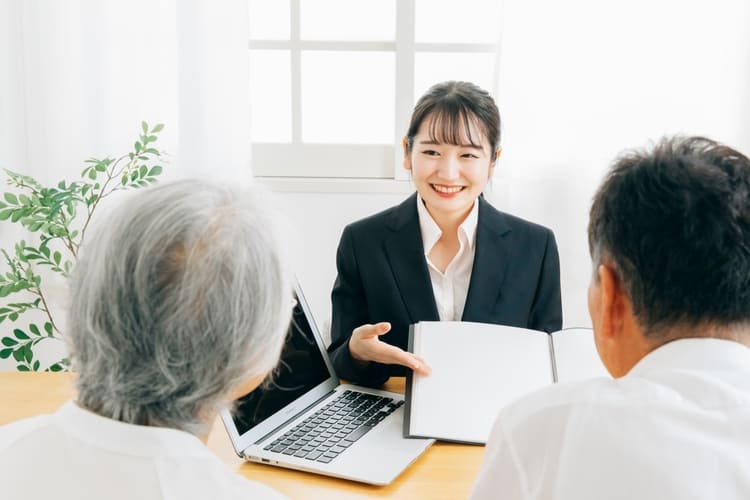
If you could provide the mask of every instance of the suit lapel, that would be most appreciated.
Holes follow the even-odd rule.
[[[417,211],[416,192],[400,205],[394,212],[388,225],[392,232],[384,242],[384,248],[402,299],[407,309],[411,322],[430,320],[437,321],[439,318],[425,258]]]
[[[510,232],[510,228],[503,218],[502,214],[489,205],[484,199],[480,196],[474,259],[467,298],[462,317],[463,321],[487,322],[488,313],[495,307],[501,291],[508,264],[509,251],[508,246],[509,242],[505,236]]]

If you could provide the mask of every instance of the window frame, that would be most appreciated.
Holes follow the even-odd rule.
[[[252,163],[254,176],[264,178],[277,187],[281,179],[300,179],[316,181],[324,179],[363,179],[408,181],[408,173],[401,167],[403,155],[400,144],[414,104],[415,55],[422,52],[496,53],[500,43],[416,43],[415,38],[416,0],[396,0],[396,28],[394,41],[301,40],[300,35],[300,0],[290,0],[290,39],[277,40],[249,38],[248,50],[281,50],[289,52],[291,69],[291,143],[252,142]],[[303,143],[301,125],[301,100],[302,90],[301,57],[303,51],[332,51],[361,52],[374,51],[395,52],[395,89],[394,136],[391,144],[333,144]],[[385,188],[385,192],[394,192],[393,188]],[[396,188],[397,193],[409,188]]]

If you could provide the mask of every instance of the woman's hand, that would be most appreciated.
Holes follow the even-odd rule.
[[[354,329],[349,342],[349,349],[352,357],[359,361],[373,361],[384,364],[396,364],[405,366],[412,369],[418,375],[429,375],[431,370],[424,359],[380,340],[379,336],[389,332],[392,326],[387,321],[375,324],[365,324]]]

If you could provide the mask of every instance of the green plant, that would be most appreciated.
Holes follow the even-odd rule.
[[[162,153],[153,146],[164,125],[158,124],[151,128],[143,121],[141,132],[131,152],[116,158],[88,159],[81,175],[82,181],[69,182],[63,181],[52,187],[44,187],[33,178],[6,169],[7,184],[15,188],[15,192],[5,192],[0,203],[0,220],[5,220],[22,225],[27,231],[39,235],[37,244],[21,240],[10,249],[0,249],[8,268],[7,272],[0,274],[0,298],[19,297],[0,306],[0,324],[7,320],[15,322],[29,311],[41,311],[44,319],[40,326],[31,322],[26,329],[13,328],[12,334],[0,338],[0,359],[14,358],[18,371],[40,371],[42,367],[33,350],[41,342],[62,341],[62,334],[54,319],[42,286],[42,275],[38,272],[43,268],[67,278],[76,259],[90,222],[101,201],[119,190],[143,187],[155,182],[163,169],[157,163]],[[70,368],[69,358],[63,358],[45,367],[43,371],[61,371]]]

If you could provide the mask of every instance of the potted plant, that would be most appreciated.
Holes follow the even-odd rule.
[[[7,184],[15,188],[13,192],[5,192],[0,200],[0,220],[20,225],[34,237],[34,241],[21,240],[11,247],[0,249],[0,262],[5,262],[7,269],[0,272],[0,302],[0,324],[18,323],[25,314],[33,311],[44,320],[13,328],[9,333],[0,333],[0,359],[14,358],[18,371],[61,371],[70,368],[69,358],[65,357],[43,367],[34,350],[42,343],[60,342],[63,335],[54,317],[43,284],[43,270],[67,278],[75,262],[93,216],[102,201],[117,191],[148,186],[156,181],[163,169],[159,164],[162,153],[154,147],[163,124],[158,124],[151,128],[143,121],[140,134],[131,151],[118,157],[94,158],[87,159],[80,179],[72,182],[60,181],[56,186],[46,187],[32,178],[6,169]]]

